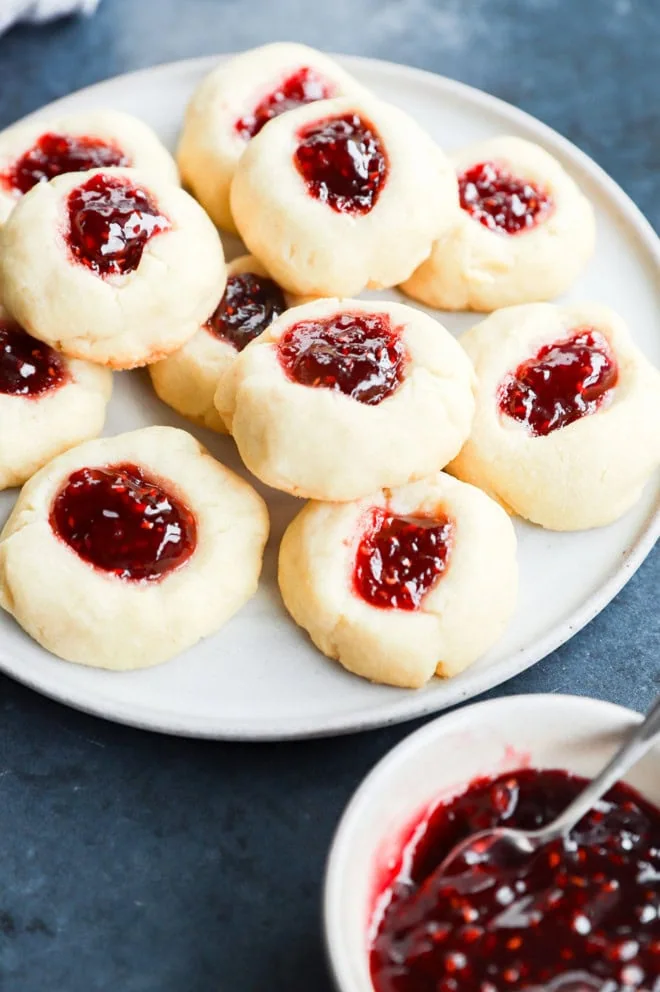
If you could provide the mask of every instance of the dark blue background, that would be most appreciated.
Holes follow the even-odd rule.
[[[335,740],[275,745],[214,744],[165,738],[115,726],[72,712],[0,677],[0,990],[10,992],[329,992],[320,939],[319,899],[324,858],[340,812],[363,774],[414,725]],[[98,14],[90,21],[68,20],[47,28],[17,28],[0,40],[0,125],[82,86],[131,69],[193,55],[236,50],[274,39],[296,39],[330,50],[377,56],[428,68],[479,86],[537,115],[585,149],[624,187],[656,226],[660,227],[660,7],[656,0],[312,0],[103,0]],[[603,614],[562,649],[506,686],[505,692],[558,691],[598,696],[643,710],[660,688],[658,597],[660,590],[660,555],[656,552]]]

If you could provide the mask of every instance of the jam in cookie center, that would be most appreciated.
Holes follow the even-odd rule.
[[[229,276],[224,294],[220,303],[205,325],[207,330],[220,339],[229,342],[239,353],[252,340],[264,331],[286,308],[285,296],[279,285],[269,278],[247,272]]]
[[[140,263],[145,246],[151,238],[171,228],[171,222],[161,212],[150,194],[127,178],[100,174],[94,176],[82,185],[74,188],[68,196],[68,242],[73,258],[100,275],[122,275],[134,271]]]
[[[179,497],[175,496],[162,481],[154,479],[138,466],[127,463],[102,467],[80,469],[71,474],[55,497],[50,510],[50,524],[56,535],[78,554],[81,559],[98,569],[126,580],[159,580],[167,573],[182,566],[192,556],[197,544],[197,527],[194,514]]]
[[[500,413],[519,421],[532,436],[544,436],[598,410],[616,385],[618,376],[617,363],[604,336],[593,328],[578,329],[569,339],[543,347],[535,357],[521,363],[515,371],[504,379],[499,392]]]
[[[64,359],[48,345],[32,337],[13,321],[0,319],[0,394],[28,397],[38,397],[61,386],[71,378]]]
[[[38,183],[45,182],[64,173],[79,172],[102,167],[130,166],[131,162],[128,156],[112,143],[98,138],[45,133],[39,137],[33,146],[21,155],[7,171],[0,175],[0,183],[18,194],[25,194]]]
[[[289,378],[302,385],[339,391],[363,404],[376,405],[392,394],[402,381],[407,361],[407,353],[399,331],[393,328],[389,317],[384,313],[338,313],[332,316],[305,320],[293,325],[283,335],[278,344],[278,353],[281,364]]]
[[[320,100],[330,98],[335,95],[335,87],[318,72],[310,67],[302,67],[284,80],[280,85],[260,101],[253,111],[240,118],[235,125],[235,129],[242,138],[248,140],[255,136],[272,119],[299,106]]]
[[[386,182],[388,173],[388,161],[382,141],[374,127],[355,113],[349,113],[308,124],[298,132],[298,146],[294,154],[294,162],[311,196],[328,205],[336,212],[360,215],[367,214],[373,209]]]
[[[459,176],[459,191],[461,207],[484,226],[493,231],[513,235],[532,228],[546,217],[553,205],[550,195],[530,181],[517,178],[505,169],[492,162],[485,162],[472,166]]]
[[[361,598],[371,605],[383,609],[397,609],[411,611],[419,608],[424,597],[449,566],[454,528],[452,521],[445,515],[430,517],[407,517],[397,516],[382,508],[373,508],[357,550],[353,577],[355,590]]]

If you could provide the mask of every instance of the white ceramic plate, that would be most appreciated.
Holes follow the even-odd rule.
[[[502,697],[462,709],[432,722],[405,739],[384,758],[367,777],[347,807],[333,841],[327,867],[324,901],[326,943],[337,992],[373,992],[368,969],[369,926],[376,902],[378,877],[398,864],[402,846],[415,836],[410,832],[439,799],[449,800],[476,778],[502,774],[523,767],[561,769],[590,778],[599,772],[635,725],[641,721],[639,714],[612,704],[581,697],[539,694]],[[660,745],[656,745],[625,777],[625,781],[656,805],[660,802]]]
[[[51,657],[28,638],[7,615],[0,616],[0,668],[21,681],[65,703],[117,721],[165,732],[215,738],[274,739],[336,734],[406,720],[468,699],[528,668],[557,647],[596,615],[622,587],[652,547],[658,527],[659,490],[650,486],[638,504],[625,518],[607,529],[577,534],[553,534],[518,522],[522,589],[516,617],[497,646],[464,674],[450,681],[434,680],[426,689],[414,692],[370,685],[321,656],[283,610],[276,584],[276,553],[282,531],[298,507],[295,500],[269,491],[272,531],[259,593],[219,634],[170,662],[151,670],[120,675],[68,664]],[[596,299],[616,307],[630,322],[637,342],[651,359],[660,364],[660,251],[654,232],[627,197],[598,167],[565,140],[526,114],[482,92],[427,73],[374,60],[342,59],[366,86],[410,112],[448,149],[505,132],[538,141],[565,163],[597,208],[599,227],[597,254],[571,297]],[[207,58],[166,65],[111,80],[65,98],[41,111],[39,115],[112,107],[139,115],[173,148],[186,103],[195,85],[217,60]],[[232,441],[192,428],[155,398],[144,372],[118,374],[105,433],[112,434],[153,423],[174,424],[193,430],[222,461],[242,471]],[[466,329],[475,318],[468,314],[442,317],[455,333]],[[7,515],[15,494],[0,495],[0,517]]]

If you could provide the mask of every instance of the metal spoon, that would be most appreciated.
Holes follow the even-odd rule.
[[[540,829],[527,831],[503,827],[496,827],[473,834],[457,845],[450,851],[434,874],[436,878],[454,873],[447,870],[460,859],[464,865],[471,866],[482,860],[485,853],[493,859],[493,847],[497,844],[497,860],[503,862],[515,861],[516,855],[528,856],[547,844],[567,834],[611,787],[645,754],[660,736],[660,695],[652,705],[645,718],[597,777],[593,779],[566,809],[556,819]]]

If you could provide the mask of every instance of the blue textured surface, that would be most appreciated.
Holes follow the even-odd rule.
[[[108,724],[67,710],[0,676],[0,989],[4,992],[258,992],[329,992],[320,938],[319,900],[324,859],[339,814],[360,779],[414,724],[350,738],[283,745],[215,744],[169,739]],[[655,0],[350,0],[302,4],[292,0],[106,0],[91,21],[68,20],[48,28],[18,28],[0,40],[0,126],[81,86],[128,70],[188,56],[234,50],[275,39],[296,39],[330,50],[370,55],[413,64],[467,81],[519,105],[567,135],[611,173],[660,228],[660,119],[656,111],[660,82],[660,7]],[[657,550],[607,610],[567,645],[498,692],[555,691],[581,693],[644,709],[660,689],[659,636],[660,555]]]

